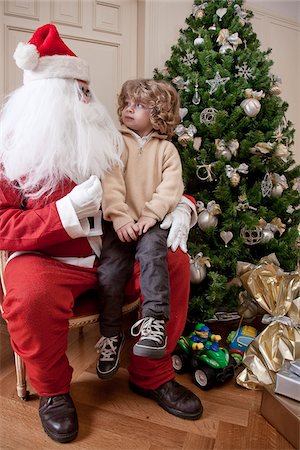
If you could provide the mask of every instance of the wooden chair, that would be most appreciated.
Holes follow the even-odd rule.
[[[91,291],[82,294],[76,298],[73,310],[74,315],[69,321],[69,328],[79,328],[79,332],[82,332],[82,329],[85,325],[92,324],[99,322],[99,304],[96,291]],[[16,374],[16,387],[18,396],[23,400],[27,400],[29,393],[27,390],[26,377],[26,369],[25,364],[21,357],[14,351]],[[3,296],[6,292],[4,281],[4,270],[8,257],[8,252],[4,251],[0,251],[0,277],[1,281],[0,292],[0,312],[3,313],[2,304]],[[123,307],[123,315],[131,312],[138,308],[140,300],[129,296],[125,298],[125,303]]]

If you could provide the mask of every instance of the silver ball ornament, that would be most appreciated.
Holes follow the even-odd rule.
[[[191,283],[195,284],[199,284],[203,281],[206,276],[206,269],[205,265],[201,265],[197,263],[197,261],[190,260],[190,279]]]
[[[283,192],[283,186],[282,188],[281,184],[276,184],[278,185],[274,185],[271,192],[271,197],[276,198],[282,197],[281,196]]]
[[[275,237],[274,236],[274,235],[272,231],[267,229],[263,229],[262,231],[261,242],[264,243],[268,242]]]
[[[204,231],[211,227],[215,227],[217,225],[218,221],[217,217],[209,213],[209,212],[205,210],[201,212],[198,217],[198,225],[201,230]]]
[[[241,106],[244,110],[245,113],[250,117],[255,117],[259,112],[261,108],[261,104],[260,103],[257,99],[251,98],[247,98],[241,102]]]
[[[200,36],[198,37],[194,40],[194,45],[199,46],[203,44],[204,43],[204,39]]]

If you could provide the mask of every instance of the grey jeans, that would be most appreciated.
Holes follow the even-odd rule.
[[[125,243],[121,242],[113,228],[112,223],[103,221],[103,245],[98,270],[98,277],[100,293],[100,331],[103,336],[110,337],[117,335],[121,329],[122,317],[122,307],[124,299],[124,290],[133,272],[134,263],[135,259],[139,261],[141,273],[140,279],[141,291],[143,298],[142,317],[151,317],[168,320],[169,316],[169,276],[167,262],[167,238],[168,230],[162,230],[158,224],[151,228],[136,241]]]

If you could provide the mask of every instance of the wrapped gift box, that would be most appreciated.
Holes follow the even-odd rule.
[[[284,395],[295,400],[300,401],[300,376],[297,375],[292,371],[291,366],[287,368],[283,367],[276,375],[275,393]],[[299,408],[300,410],[300,403]]]
[[[290,370],[294,373],[300,377],[300,359],[298,359],[296,360],[291,362],[290,366]]]
[[[283,396],[274,393],[273,389],[268,387],[264,387],[261,406],[261,413],[270,424],[280,433],[298,450],[300,449],[300,409],[299,402]]]

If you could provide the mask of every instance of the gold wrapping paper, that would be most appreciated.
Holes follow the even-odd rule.
[[[299,271],[287,273],[280,268],[275,253],[260,260],[258,265],[241,262],[237,263],[237,273],[244,287],[251,296],[266,312],[262,321],[268,325],[247,348],[243,360],[245,368],[238,376],[236,380],[238,384],[249,389],[259,389],[267,385],[275,384],[275,375],[281,368],[285,360],[294,360],[300,358],[300,276]]]

